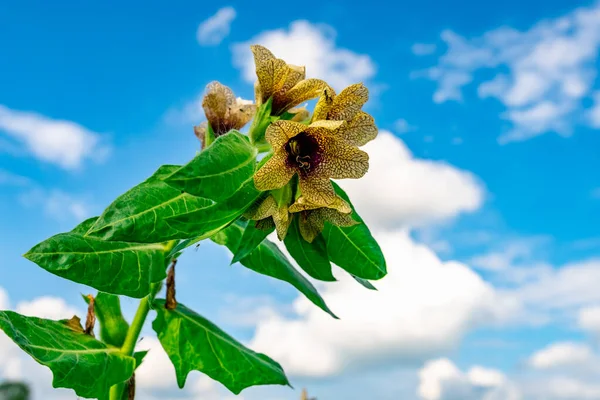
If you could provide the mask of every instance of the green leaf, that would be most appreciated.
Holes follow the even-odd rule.
[[[328,256],[325,242],[322,236],[318,235],[311,244],[302,238],[299,228],[298,218],[294,218],[285,238],[284,243],[288,251],[298,264],[307,274],[315,279],[326,281],[337,281],[332,273],[332,268]]]
[[[218,232],[240,217],[254,202],[264,194],[255,188],[253,179],[251,176],[239,190],[223,202],[217,203],[209,207],[201,209],[188,213],[172,217],[166,219],[166,223],[177,233],[177,238],[193,238],[194,243],[209,237]]]
[[[234,194],[254,173],[257,151],[255,147],[250,144],[247,137],[236,131],[232,131],[217,138],[215,142],[196,156],[192,161],[174,172],[164,180],[175,188],[193,195],[218,201],[224,200]]]
[[[249,221],[244,229],[242,237],[239,243],[239,247],[235,250],[233,258],[231,264],[238,262],[244,258],[252,252],[268,235],[274,231],[274,227],[268,230],[264,230],[256,228],[254,221]]]
[[[100,291],[140,298],[146,296],[150,291],[151,283],[159,282],[166,277],[165,264],[165,254],[168,250],[166,244],[146,244],[119,242],[107,242],[97,238],[83,235],[84,230],[94,220],[86,220],[72,231],[56,235],[40,243],[27,252],[24,256],[44,269],[54,274],[72,281],[90,286]]]
[[[368,280],[357,277],[358,276],[351,275],[357,282],[367,289],[377,291],[377,288],[369,281]]]
[[[98,292],[94,300],[94,309],[97,320],[100,326],[100,337],[103,342],[116,347],[122,347],[129,328],[129,323],[123,318],[119,297],[115,295],[102,292]],[[82,296],[88,305],[90,299],[86,296]]]
[[[276,362],[264,354],[257,353],[247,348],[209,321],[181,304],[177,305],[176,309],[170,310],[165,309],[163,300],[155,300],[157,316],[152,325],[154,330],[157,334],[162,346],[175,366],[178,385],[183,388],[189,372],[196,370],[200,371],[222,384],[235,394],[239,394],[244,389],[251,386],[273,384],[290,385],[281,366]]]
[[[0,399],[5,400],[30,400],[30,390],[28,385],[22,382],[5,382],[0,385]]]
[[[332,316],[337,319],[335,315],[328,307],[313,285],[300,273],[296,270],[283,253],[279,250],[275,244],[265,239],[248,255],[239,261],[241,264],[254,271],[289,283],[306,296],[309,300]],[[239,247],[239,243],[243,235],[244,225],[238,221],[211,238],[215,242],[219,244],[224,245],[232,252]]]
[[[325,240],[330,261],[334,263],[351,274],[362,279],[375,280],[380,279],[387,274],[386,264],[385,259],[380,247],[371,234],[367,226],[356,212],[347,195],[334,181],[333,183],[336,193],[349,203],[353,209],[353,219],[361,223],[350,227],[340,227],[327,222],[322,234]]]
[[[147,354],[148,352],[148,350],[142,350],[144,351],[139,351],[134,353],[133,356],[136,362],[135,367],[135,369],[139,368],[143,360]]]
[[[148,179],[117,198],[104,212],[88,232],[88,236],[98,237],[108,241],[122,241],[144,243],[157,243],[177,238],[177,232],[172,229],[165,222],[165,218],[179,215],[211,206],[213,201],[183,192],[167,184],[163,180],[181,167],[173,165],[163,165]]]
[[[269,98],[266,102],[259,106],[257,111],[255,115],[251,126],[249,130],[249,135],[251,143],[255,144],[259,144],[265,142],[265,134],[267,127],[271,124],[272,120],[271,116],[272,106],[272,98]]]
[[[118,348],[110,347],[88,335],[76,332],[70,328],[63,322],[24,316],[11,311],[0,311],[0,327],[21,349],[34,358],[37,362],[50,368],[54,374],[53,387],[72,388],[78,396],[89,398],[104,398],[112,385],[125,381],[134,373],[135,359],[121,353]]]

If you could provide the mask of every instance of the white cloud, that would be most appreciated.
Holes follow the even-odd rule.
[[[593,305],[582,308],[579,312],[578,315],[578,326],[583,329],[599,337],[600,337],[600,305]]]
[[[197,40],[202,45],[214,46],[220,44],[224,38],[228,36],[230,32],[231,24],[236,16],[236,10],[232,7],[224,7],[220,9],[212,16],[200,24],[197,31]]]
[[[409,124],[407,120],[402,118],[397,120],[394,124],[395,131],[400,134],[407,133],[416,130],[416,127],[410,124]]]
[[[433,98],[439,103],[451,100],[461,101],[464,87],[473,81],[475,74],[483,70],[497,71],[497,75],[493,79],[477,84],[480,97],[493,97],[502,102],[507,109],[503,117],[512,123],[513,127],[499,138],[500,143],[525,140],[549,132],[555,132],[564,136],[570,135],[575,124],[581,120],[585,111],[581,100],[591,95],[596,73],[596,62],[600,45],[600,4],[589,7],[581,7],[562,17],[540,21],[527,30],[521,31],[505,26],[497,28],[477,37],[467,38],[450,31],[444,31],[440,36],[447,45],[447,51],[439,57],[437,65],[424,72],[418,72],[413,76],[425,76],[437,82],[438,86]],[[588,122],[593,126],[600,126],[600,118],[597,106],[589,114]]]
[[[65,319],[69,319],[75,315],[82,315],[74,308],[68,305],[64,299],[50,296],[42,296],[44,297],[39,297],[31,301],[24,301],[19,303],[16,308],[17,312],[23,315],[55,320]]]
[[[92,215],[91,208],[88,202],[80,198],[56,189],[48,190],[37,187],[33,187],[32,189],[21,194],[20,199],[21,203],[28,207],[41,207],[45,214],[47,216],[58,221],[66,221],[70,220],[81,221]]]
[[[444,162],[419,159],[414,157],[403,141],[386,131],[380,131],[378,138],[365,146],[364,150],[368,152],[370,157],[370,168],[365,177],[359,180],[345,180],[340,183],[347,191],[360,214],[371,226],[384,229],[391,229],[403,226],[417,226],[451,218],[461,213],[475,211],[482,205],[484,198],[484,189],[478,179],[469,172],[458,169]]]
[[[531,356],[528,362],[533,368],[540,369],[548,369],[566,367],[573,367],[592,362],[595,358],[592,350],[588,345],[579,343],[569,342],[557,342],[537,352]]]
[[[263,32],[244,43],[237,43],[233,47],[234,64],[241,69],[243,78],[249,82],[254,82],[256,78],[253,58],[249,48],[250,44],[261,44],[271,50],[275,56],[295,65],[305,65],[308,77],[324,79],[338,91],[349,85],[371,79],[375,75],[376,69],[375,64],[369,56],[364,54],[359,54],[347,49],[337,47],[335,42],[336,34],[335,30],[330,26],[321,24],[313,24],[307,21],[300,20],[291,23],[288,29],[280,29]]]
[[[275,314],[259,322],[251,345],[253,349],[266,353],[279,361],[291,375],[326,376],[338,374],[347,369],[366,368],[369,364],[388,361],[407,362],[422,360],[454,347],[466,331],[481,321],[488,319],[501,308],[492,288],[466,266],[456,262],[443,262],[427,247],[414,243],[406,232],[396,232],[376,236],[387,259],[389,274],[376,284],[378,291],[365,290],[353,280],[342,275],[338,282],[321,287],[321,294],[329,306],[341,319],[336,321],[301,296],[293,304],[298,317],[292,318]]]
[[[62,120],[55,120],[35,113],[13,110],[0,104],[0,131],[20,143],[35,157],[43,161],[55,164],[66,169],[75,169],[81,166],[85,159],[100,161],[108,155],[109,147],[102,143],[102,137],[97,133],[91,131],[74,122]]]
[[[475,366],[465,373],[460,370],[449,360],[445,358],[428,361],[419,372],[420,383],[418,390],[418,394],[422,400],[518,400],[522,398],[518,389],[511,383],[507,379],[503,373],[497,370],[485,368],[480,366]]]
[[[422,43],[416,43],[412,45],[411,50],[415,55],[420,56],[429,55],[435,52],[436,50],[436,45],[434,44]]]

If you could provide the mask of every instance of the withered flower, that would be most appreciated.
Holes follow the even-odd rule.
[[[377,136],[378,131],[375,125],[373,117],[361,109],[368,99],[368,89],[361,83],[348,86],[338,96],[333,89],[329,87],[324,90],[315,107],[313,115],[312,121],[325,120],[342,121],[346,121],[347,123],[341,136],[347,143],[360,147],[372,140]]]
[[[268,99],[272,97],[272,109],[271,114],[276,116],[280,115],[287,110],[305,101],[318,97],[324,88],[328,87],[327,83],[319,79],[305,79],[305,69],[304,67],[287,64],[284,60],[276,58],[269,50],[262,46],[258,45],[252,45],[251,49],[253,53],[255,62],[257,76],[258,80],[255,85],[255,100],[258,105],[265,103]]]
[[[239,130],[251,120],[256,110],[256,105],[250,103],[240,98],[236,98],[232,90],[228,87],[215,80],[207,85],[206,93],[201,103],[208,121],[194,127],[194,134],[201,140],[204,146],[208,124],[214,133],[215,138],[228,132],[233,129]]]
[[[307,202],[324,207],[333,207],[337,202],[336,195],[329,179],[360,178],[368,171],[368,154],[343,140],[340,135],[346,122],[342,121],[317,121],[308,126],[297,122],[280,120],[271,124],[266,132],[266,139],[272,147],[273,153],[271,157],[254,175],[254,181],[257,189],[264,191],[280,188],[287,184],[296,173],[298,176],[300,192]]]
[[[275,226],[279,240],[284,240],[291,222],[291,217],[289,213],[287,204],[278,205],[276,199],[270,194],[266,199],[250,208],[244,215],[248,219],[256,221],[256,227],[265,230],[269,229]]]

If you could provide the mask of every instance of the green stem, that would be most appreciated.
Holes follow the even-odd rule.
[[[151,310],[151,305],[162,286],[162,282],[151,284],[151,291],[147,296],[140,300],[135,316],[129,328],[123,344],[121,348],[122,353],[128,356],[132,356],[140,334],[150,310]],[[121,383],[112,386],[109,393],[109,400],[121,400],[125,383]],[[178,241],[172,241],[167,244],[165,252],[168,254],[174,248]],[[171,261],[169,259],[167,266]]]

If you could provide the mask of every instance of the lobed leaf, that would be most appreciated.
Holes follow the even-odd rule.
[[[239,261],[242,265],[254,271],[289,283],[306,296],[312,302],[335,318],[337,318],[328,307],[325,302],[312,284],[300,273],[296,270],[286,257],[275,244],[265,239],[248,255]],[[215,242],[219,244],[224,245],[231,251],[235,251],[238,247],[243,234],[244,224],[238,221],[220,232],[211,238]]]
[[[164,180],[181,168],[175,165],[163,165],[148,179],[117,198],[103,213],[89,230],[86,235],[101,238],[108,241],[122,241],[144,243],[157,243],[177,238],[177,231],[173,230],[165,221],[166,218],[183,214],[211,206],[213,201],[186,193],[167,184]]]
[[[193,195],[217,201],[224,200],[232,195],[253,175],[256,161],[257,149],[249,143],[248,138],[235,130],[219,137],[208,147],[197,155],[194,159],[165,178],[165,182],[177,189]]]
[[[150,293],[150,284],[160,281],[166,277],[165,264],[165,257],[168,250],[166,244],[147,244],[120,242],[114,241],[108,242],[98,238],[88,236],[84,234],[94,222],[93,218],[85,221],[76,227],[70,232],[58,234],[40,243],[27,252],[24,256],[49,272],[72,281],[90,286],[98,290],[109,293],[141,298]]]
[[[340,227],[327,222],[322,234],[326,244],[329,260],[356,277],[369,280],[375,280],[380,279],[387,274],[386,264],[385,259],[380,247],[371,234],[367,226],[356,212],[347,195],[334,181],[333,183],[336,193],[349,203],[353,210],[353,218],[361,223],[348,227]]]
[[[242,390],[250,386],[275,384],[284,385],[290,385],[281,366],[266,355],[252,351],[244,346],[208,320],[181,304],[173,310],[166,310],[164,300],[155,300],[157,316],[152,325],[164,349],[175,367],[178,385],[183,388],[188,375],[193,370],[201,371],[213,379],[221,383],[235,394],[239,394]]]
[[[118,348],[110,347],[88,335],[74,331],[64,322],[24,316],[11,311],[0,311],[0,327],[21,349],[34,358],[37,362],[50,368],[53,374],[53,388],[72,388],[78,396],[89,398],[106,398],[111,386],[127,380],[133,373],[135,365],[135,359],[121,353]]]

